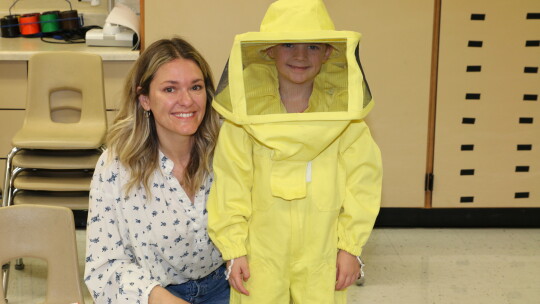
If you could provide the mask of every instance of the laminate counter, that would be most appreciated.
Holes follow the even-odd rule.
[[[83,43],[64,44],[61,40],[58,40],[59,43],[48,43],[43,41],[39,38],[21,38],[0,38],[0,61],[26,61],[35,53],[50,51],[66,51],[85,52],[99,54],[104,61],[133,61],[137,59],[139,55],[139,51],[124,47],[100,47],[88,46]],[[50,37],[48,40],[52,40]]]

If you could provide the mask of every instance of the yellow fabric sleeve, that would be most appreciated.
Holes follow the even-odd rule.
[[[380,151],[372,138],[369,130],[364,121],[354,121],[344,133],[342,140],[343,148],[339,160],[346,171],[346,182],[345,197],[338,221],[338,248],[346,251],[356,256],[360,256],[364,245],[367,241],[371,232],[380,208],[382,180],[382,165]]]
[[[233,259],[247,254],[245,245],[248,233],[248,227],[247,223],[252,211],[251,202],[251,193],[253,176],[252,143],[248,135],[243,128],[226,120],[221,128],[214,156],[213,167],[215,178],[207,204],[208,216],[208,231],[211,238],[220,251],[225,260]]]

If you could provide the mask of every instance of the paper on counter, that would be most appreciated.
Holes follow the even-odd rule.
[[[127,6],[123,4],[116,4],[109,14],[105,21],[105,23],[115,24],[123,26],[130,29],[136,33],[137,37],[137,42],[133,49],[137,48],[140,42],[140,36],[139,32],[140,22],[139,17],[134,13],[132,9]]]

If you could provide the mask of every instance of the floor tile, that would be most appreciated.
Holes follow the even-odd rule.
[[[362,255],[366,263],[366,283],[362,286],[351,286],[348,291],[349,304],[523,304],[540,303],[540,229],[402,229],[380,228],[375,229]],[[46,273],[46,265],[43,261],[27,258],[25,262],[26,268],[22,271],[12,270],[8,294],[9,304],[22,304],[35,303],[44,300]],[[85,230],[78,230],[77,233],[81,279],[83,274],[85,242]],[[86,304],[92,303],[90,295],[83,284]]]

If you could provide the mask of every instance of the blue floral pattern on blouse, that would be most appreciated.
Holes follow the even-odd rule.
[[[143,186],[131,191],[127,196],[124,190],[129,178],[128,171],[118,160],[105,151],[100,158],[96,166],[91,184],[87,232],[85,282],[96,303],[147,303],[150,291],[157,285],[166,286],[172,284],[179,284],[206,276],[218,268],[223,263],[220,253],[211,242],[206,229],[207,223],[206,203],[213,177],[209,176],[198,190],[192,203],[173,174],[174,163],[160,152],[160,166],[150,178],[150,193],[146,193]]]

